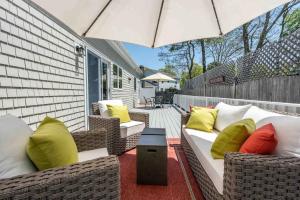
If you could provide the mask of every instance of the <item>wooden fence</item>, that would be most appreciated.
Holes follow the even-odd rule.
[[[196,96],[177,94],[175,94],[173,100],[175,105],[181,109],[183,111],[185,111],[189,112],[189,107],[190,105],[199,106],[214,106],[218,104],[220,102],[222,102],[233,105],[243,105],[250,104],[261,108],[267,110],[284,114],[287,114],[296,116],[300,116],[300,104],[288,103],[277,102],[263,101],[252,100],[238,99],[226,98],[212,97]]]
[[[300,103],[300,28],[298,30],[279,41],[268,45],[239,59],[215,68],[206,72],[206,73],[187,81],[185,85],[182,89],[182,93],[187,95],[232,98],[280,102]]]

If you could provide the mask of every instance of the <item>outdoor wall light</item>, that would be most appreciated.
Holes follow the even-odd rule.
[[[75,47],[76,54],[79,56],[84,56],[85,54],[85,49],[82,45],[76,44]]]
[[[128,77],[128,81],[131,81],[131,77]]]

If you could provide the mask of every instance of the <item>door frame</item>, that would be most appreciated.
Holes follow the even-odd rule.
[[[106,87],[107,91],[107,99],[109,100],[111,97],[111,78],[110,71],[111,73],[111,69],[110,64],[112,63],[107,60],[103,58],[101,58],[100,70],[101,74],[100,73],[101,77],[101,84],[102,82],[102,77],[103,73],[102,75],[103,70],[102,67],[103,67],[102,65],[104,62],[107,66],[107,89]],[[101,98],[103,101],[103,89],[101,92]]]
[[[101,100],[103,99],[102,86],[102,63],[105,63],[107,66],[107,79],[108,99],[112,98],[111,97],[111,73],[111,62],[94,52],[89,49],[87,49],[86,52],[86,56],[85,63],[86,61],[85,67],[86,65],[85,75],[84,75],[86,80],[85,81],[85,89],[86,93],[85,97],[86,105],[86,114],[89,115],[89,89],[88,76],[89,78],[88,69],[89,65],[88,60],[88,55],[89,53],[98,58],[98,83],[99,87],[98,88],[99,96],[99,100]]]
[[[98,50],[96,49],[88,43],[84,41],[85,47],[85,52],[83,61],[84,67],[84,90],[84,95],[85,107],[84,105],[85,111],[84,109],[85,117],[85,129],[88,130],[89,126],[88,122],[89,108],[89,103],[88,78],[88,56],[87,56],[89,52],[96,56],[100,59],[100,64],[102,60],[106,61],[108,64],[109,73],[108,76],[108,84],[110,88],[110,90],[108,98],[109,100],[111,97],[112,92],[111,85],[111,66],[112,62],[108,57]]]
[[[89,107],[89,67],[88,58],[88,54],[90,54],[94,56],[98,59],[98,88],[99,98],[100,100],[102,98],[101,93],[102,95],[101,89],[101,85],[99,84],[102,84],[100,80],[101,76],[100,65],[101,67],[101,57],[92,51],[91,52],[88,48],[86,51],[86,68],[85,72],[86,72],[85,76],[86,82],[85,80],[86,86],[85,85],[86,95],[86,99],[85,97],[86,103],[86,111],[87,115],[88,115],[92,114],[88,112],[90,111]]]

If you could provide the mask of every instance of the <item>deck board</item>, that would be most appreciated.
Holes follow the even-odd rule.
[[[179,138],[180,136],[180,123],[181,118],[180,114],[176,109],[171,106],[168,105],[163,108],[154,108],[156,109],[148,108],[136,108],[132,109],[133,111],[140,112],[148,112],[149,114],[149,126],[152,128],[166,128],[167,139],[168,138]]]

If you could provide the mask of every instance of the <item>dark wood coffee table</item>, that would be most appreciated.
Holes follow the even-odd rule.
[[[143,133],[142,131],[141,135],[162,135],[166,136],[166,132],[164,128],[144,128]]]
[[[137,160],[136,164],[137,174],[137,184],[161,185],[167,185],[167,145],[166,134],[165,129],[145,128],[141,135],[137,145]]]

